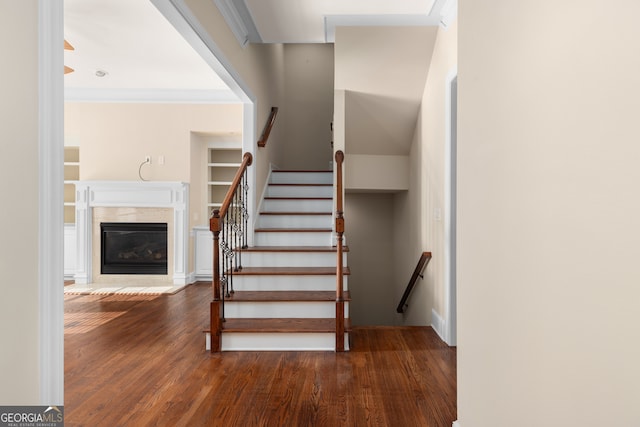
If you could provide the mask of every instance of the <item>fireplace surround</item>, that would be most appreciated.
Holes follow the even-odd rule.
[[[118,281],[135,284],[139,283],[185,285],[189,283],[188,266],[188,220],[189,188],[188,183],[152,181],[148,182],[126,181],[76,181],[76,271],[74,277],[77,286]],[[167,223],[167,272],[163,274],[147,274],[103,275],[100,271],[100,225],[104,222],[156,222]]]

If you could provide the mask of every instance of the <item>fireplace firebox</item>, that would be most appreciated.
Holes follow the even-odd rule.
[[[151,274],[158,275],[167,274],[167,223],[145,223],[107,222],[101,224],[101,274]]]

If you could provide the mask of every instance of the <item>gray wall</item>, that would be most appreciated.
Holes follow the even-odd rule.
[[[396,301],[392,284],[393,276],[393,230],[394,198],[393,194],[377,193],[348,193],[345,198],[345,230],[346,242],[350,249],[348,256],[348,264],[351,270],[351,275],[348,280],[353,301],[350,307],[350,317],[354,325],[394,325]]]
[[[333,97],[334,61],[332,44],[289,44],[284,46],[284,81],[285,87],[284,104],[280,106],[279,114],[275,126],[281,126],[283,133],[283,144],[285,148],[283,155],[283,164],[276,166],[289,169],[316,169],[327,170],[332,157],[330,124],[333,119]]]

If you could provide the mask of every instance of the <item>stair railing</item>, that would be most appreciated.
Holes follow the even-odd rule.
[[[259,140],[257,142],[258,147],[265,147],[272,129],[273,128],[278,111],[278,107],[272,107],[268,118],[266,122]]]
[[[342,167],[344,159],[344,153],[340,150],[335,153],[336,167],[336,211],[335,222],[336,244],[337,261],[336,278],[336,352],[340,352],[344,351],[344,336],[345,330],[344,307],[343,278],[343,239],[344,229],[343,204],[343,186]]]
[[[408,305],[407,302],[410,295],[416,283],[418,277],[424,278],[422,274],[424,270],[428,264],[432,256],[431,252],[423,252],[420,257],[417,264],[415,269],[407,286],[399,303],[397,307],[397,313],[404,313],[404,311]]]
[[[243,160],[219,209],[214,210],[210,219],[210,229],[213,234],[213,276],[212,283],[213,299],[210,305],[210,320],[211,352],[217,352],[221,351],[221,342],[222,324],[225,318],[224,309],[225,300],[234,292],[233,285],[233,273],[242,269],[242,253],[239,249],[247,247],[247,241],[248,219],[249,215],[247,206],[249,189],[248,184],[247,169],[252,163],[252,154],[247,152],[243,156]]]

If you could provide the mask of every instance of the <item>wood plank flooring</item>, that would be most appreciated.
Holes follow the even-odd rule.
[[[65,296],[65,426],[420,426],[449,427],[456,418],[456,350],[444,345],[430,327],[353,327],[350,353],[296,352],[235,352],[212,354],[204,350],[204,338],[201,331],[207,324],[210,295],[210,285],[203,283],[190,286],[175,295],[151,296]]]

